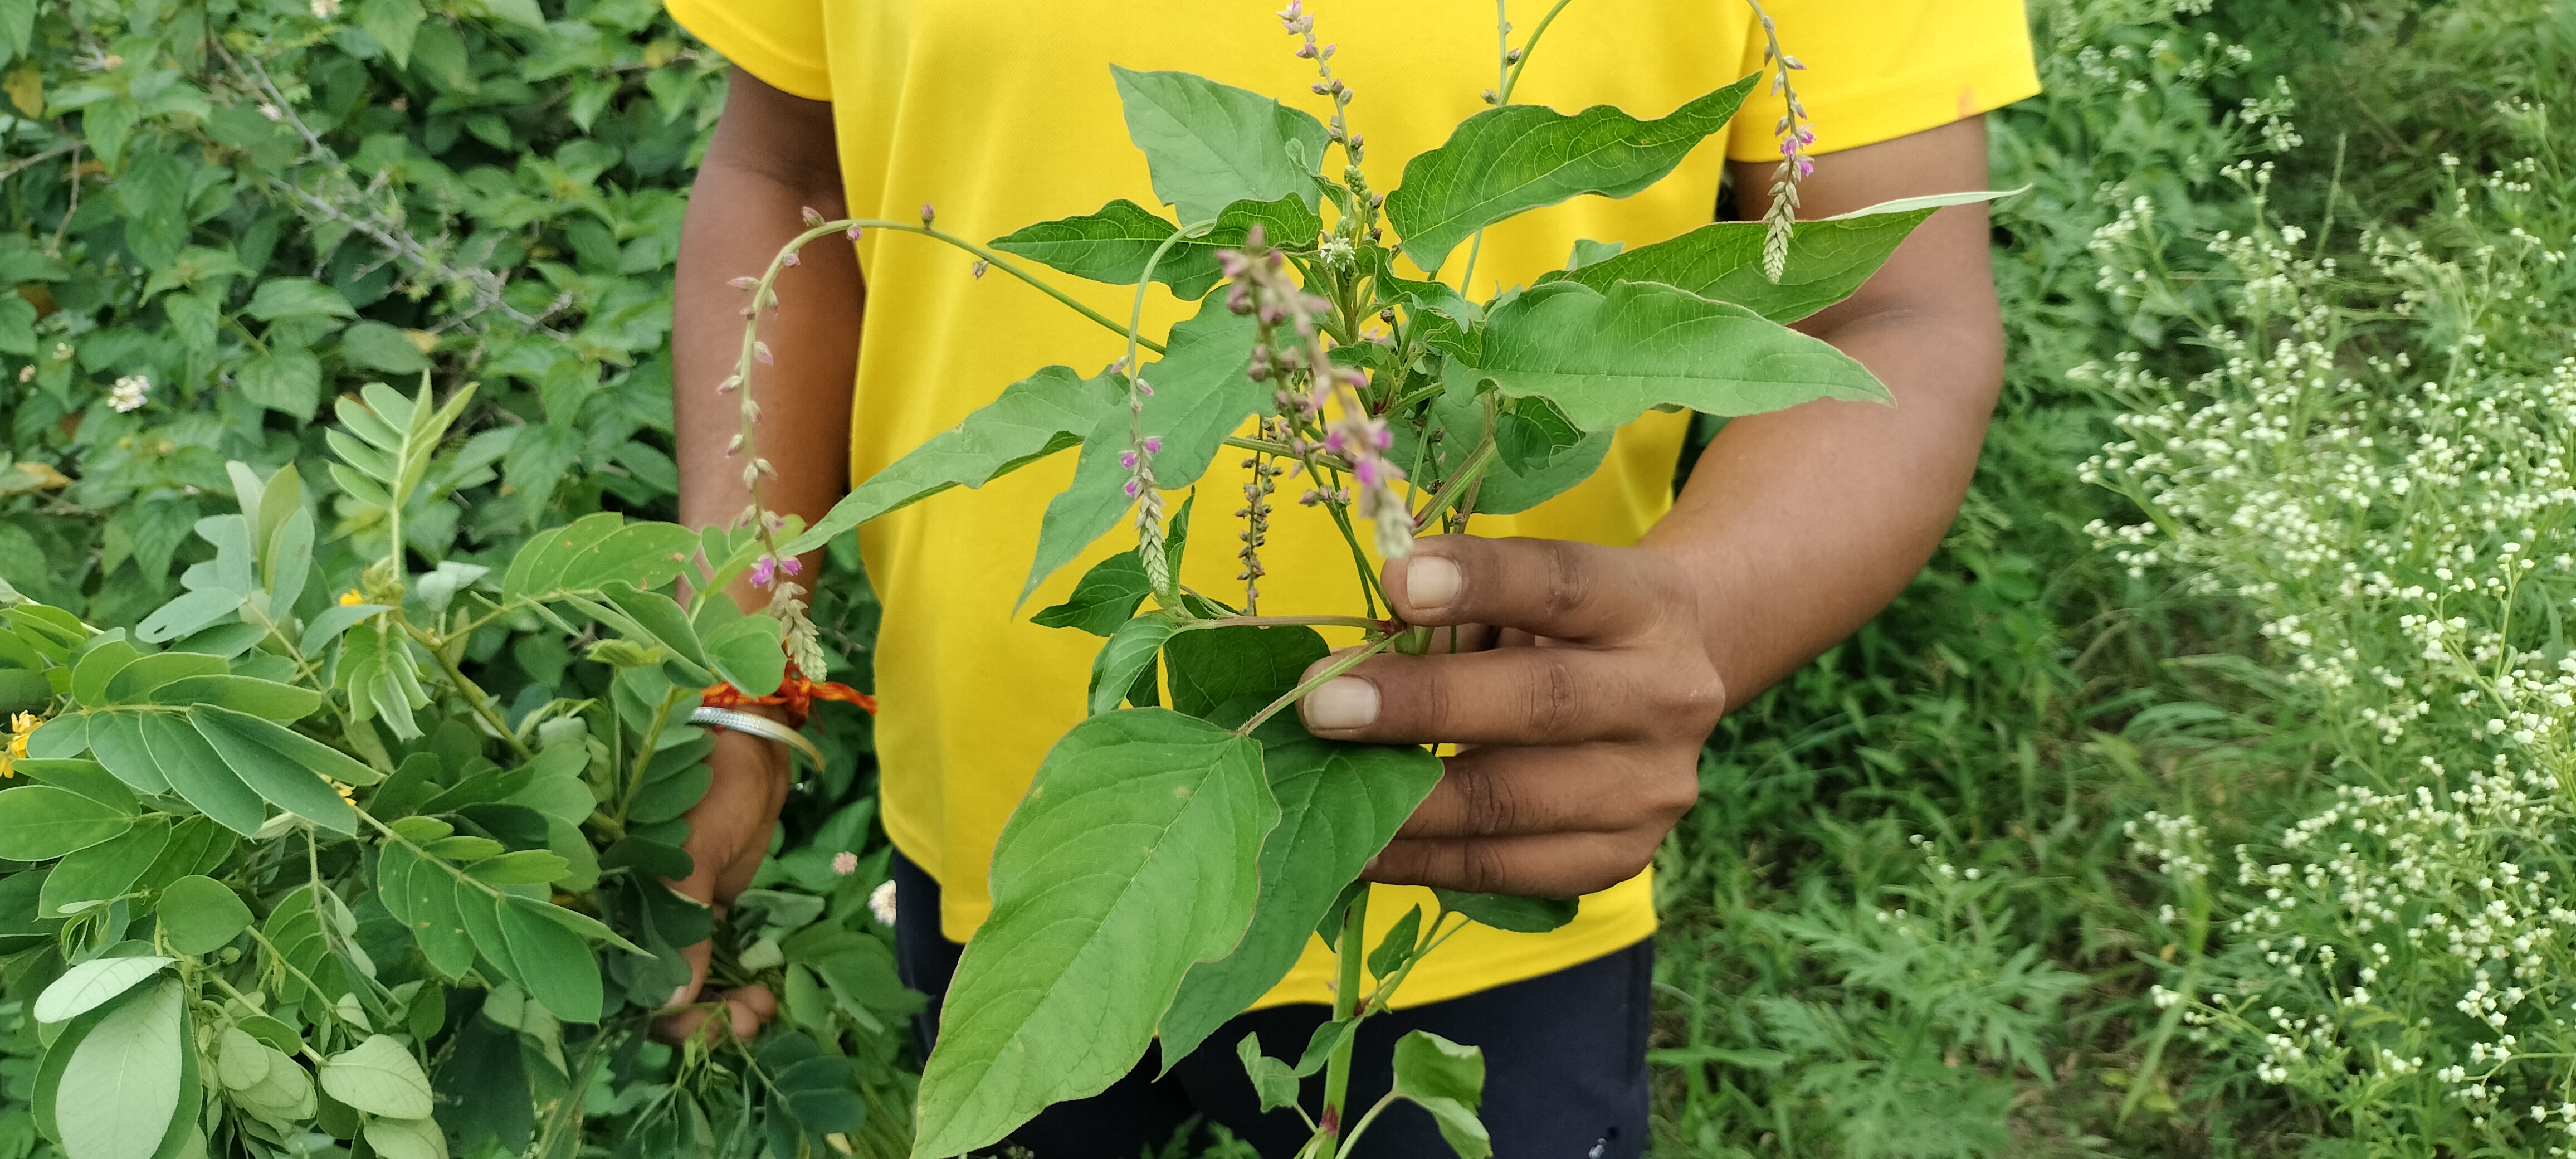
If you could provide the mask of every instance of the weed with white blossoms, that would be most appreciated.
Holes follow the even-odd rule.
[[[2576,669],[2567,623],[2576,608],[2576,356],[2576,274],[2565,261],[2576,223],[2542,108],[2513,105],[2495,111],[2528,134],[2538,156],[2480,177],[2454,168],[2451,196],[2411,234],[2373,225],[2359,239],[2366,269],[2339,268],[2321,239],[2265,215],[2270,167],[2235,170],[2258,211],[2253,232],[2210,242],[2233,286],[2220,316],[2197,319],[2216,365],[2188,384],[2157,379],[2132,355],[2094,371],[2137,408],[2087,475],[2133,498],[2148,521],[2092,530],[2136,576],[2169,576],[2253,610],[2288,680],[2284,719],[2311,721],[2333,785],[2330,797],[2259,846],[2238,845],[2225,881],[2196,821],[2153,815],[2131,828],[2135,851],[2174,893],[2166,918],[2195,950],[2173,966],[2157,1003],[2219,1062],[2319,1103],[2367,1154],[2569,1153],[2576,1131],[2576,868],[2561,837],[2576,820],[2576,752],[2569,735]],[[2174,244],[2144,205],[2101,238],[2105,280],[2176,300],[2161,255]]]

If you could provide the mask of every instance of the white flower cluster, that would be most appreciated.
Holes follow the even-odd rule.
[[[2214,317],[2209,294],[2170,275],[2156,205],[2138,198],[2095,237],[2104,286],[2130,301],[2166,303],[2199,322],[2212,368],[2184,384],[2157,377],[2136,354],[2084,372],[2133,407],[2083,477],[2127,493],[2147,519],[2091,528],[2099,545],[2137,577],[2164,576],[2252,611],[2290,687],[2284,718],[2331,753],[2332,795],[2261,847],[2237,847],[2233,884],[2211,878],[2206,831],[2192,818],[2151,813],[2127,827],[2135,857],[2163,874],[2183,908],[2217,909],[2204,982],[2152,993],[2208,1049],[2322,1102],[2377,1155],[2540,1151],[2538,1135],[2576,1134],[2576,1110],[2557,1074],[2576,1047],[2576,892],[2563,839],[2576,825],[2576,356],[2576,284],[2564,252],[2576,244],[2576,213],[2551,195],[2569,176],[2535,160],[2477,178],[2460,171],[2439,242],[2365,233],[2366,271],[2342,271],[2299,229],[2267,225],[2207,242],[2231,288]],[[2272,170],[2261,164],[2229,171],[2263,204]],[[2248,104],[2249,121],[2286,114],[2286,95]]]

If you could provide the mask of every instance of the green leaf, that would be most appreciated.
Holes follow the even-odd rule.
[[[207,876],[193,875],[178,879],[163,890],[157,911],[164,936],[172,949],[188,955],[206,955],[221,949],[252,924],[253,915],[233,889]]]
[[[212,705],[275,721],[300,721],[320,708],[323,698],[320,693],[293,685],[235,675],[206,675],[180,678],[151,689],[142,698],[143,703],[166,705]]]
[[[1132,549],[1102,561],[1085,574],[1066,601],[1043,610],[1032,617],[1032,622],[1046,627],[1071,627],[1106,638],[1132,619],[1151,590],[1137,551]]]
[[[1382,979],[1392,976],[1414,954],[1419,942],[1422,909],[1417,904],[1393,925],[1368,955],[1366,965],[1371,976]]]
[[[128,830],[135,821],[130,814],[67,789],[46,785],[31,785],[0,791],[0,859],[28,862],[46,861],[111,839]]]
[[[1579,908],[1579,899],[1553,899],[1474,893],[1435,889],[1435,895],[1444,907],[1485,925],[1510,932],[1543,933],[1562,927],[1573,920]]]
[[[1732,417],[1777,410],[1819,398],[1892,403],[1892,396],[1859,362],[1818,339],[1787,329],[1745,309],[1653,283],[1617,282],[1607,294],[1571,281],[1535,287],[1494,310],[1472,377],[1493,380],[1507,397],[1541,396],[1553,401],[1577,427],[1587,431],[1612,430],[1661,405]]]
[[[597,959],[583,939],[563,924],[537,910],[550,907],[546,903],[508,895],[499,901],[498,923],[508,943],[522,983],[547,1011],[565,1022],[597,1023],[602,1015],[603,987]]]
[[[134,638],[145,643],[161,644],[190,635],[233,613],[240,607],[245,593],[218,588],[185,591],[142,620],[135,629]]]
[[[126,894],[159,857],[171,836],[171,823],[167,817],[156,815],[140,818],[130,830],[108,841],[67,854],[44,879],[40,894],[39,916],[58,917],[75,905],[112,899]]]
[[[336,604],[324,609],[309,621],[299,643],[300,650],[309,656],[319,653],[330,643],[359,623],[389,610],[390,605],[362,604],[351,605]]]
[[[1189,961],[1223,955],[1241,938],[1259,886],[1251,867],[1279,813],[1262,779],[1260,750],[1253,742],[1168,710],[1149,709],[1095,716],[1077,725],[1049,752],[1028,794],[1000,834],[990,873],[994,909],[961,958],[946,1004],[941,1036],[922,1077],[916,1157],[955,1155],[992,1143],[1051,1103],[1098,1094],[1126,1073],[1144,1053]]]
[[[747,616],[711,633],[703,643],[710,666],[734,687],[754,695],[765,695],[780,688],[785,676],[786,657],[782,649],[783,629],[779,622],[766,616]]]
[[[1299,1077],[1287,1063],[1263,1054],[1256,1034],[1248,1034],[1238,1043],[1237,1054],[1255,1089],[1260,1108],[1264,1113],[1298,1105],[1300,1096]]]
[[[1235,627],[1195,630],[1176,634],[1164,647],[1173,709],[1230,728],[1236,727],[1300,682],[1306,669],[1331,650],[1317,631],[1301,626]]]
[[[146,892],[162,890],[182,877],[212,873],[225,861],[239,842],[236,835],[208,819],[200,816],[182,818],[173,825],[170,837],[161,855],[137,882],[134,888]]]
[[[658,592],[640,591],[622,583],[603,585],[602,595],[647,636],[640,642],[660,645],[690,663],[702,668],[708,665],[698,635],[685,610],[673,599]]]
[[[1146,434],[1163,438],[1163,450],[1152,460],[1159,485],[1166,491],[1185,487],[1199,479],[1225,439],[1270,398],[1270,387],[1247,378],[1255,320],[1229,312],[1220,298],[1205,300],[1196,316],[1173,327],[1165,356],[1142,372],[1155,392],[1146,398],[1141,423]],[[1022,601],[1056,571],[1118,525],[1133,502],[1123,491],[1127,472],[1118,462],[1128,445],[1130,417],[1125,406],[1108,407],[1086,437],[1071,484],[1051,501],[1042,520],[1037,554],[1022,593]]]
[[[401,329],[380,321],[367,320],[354,323],[342,333],[341,356],[354,365],[399,374],[416,374],[430,367],[429,357]]]
[[[139,805],[131,789],[94,761],[71,759],[22,758],[13,763],[14,773],[36,782],[71,790],[131,816],[139,812]]]
[[[70,967],[40,993],[28,1013],[39,1023],[62,1023],[109,1002],[176,961],[166,956],[97,958]]]
[[[445,1133],[434,1120],[372,1118],[365,1123],[364,1134],[371,1149],[382,1159],[448,1159],[449,1153]]]
[[[270,743],[273,736],[291,733],[253,717],[212,705],[200,705],[186,715],[198,734],[245,785],[271,803],[322,828],[344,835],[353,835],[358,827],[354,810],[321,775]]]
[[[1620,281],[1664,283],[1706,298],[1739,304],[1782,325],[1801,320],[1848,297],[1882,266],[1887,258],[1937,207],[1797,222],[1781,283],[1769,282],[1761,261],[1769,228],[1762,222],[1718,222],[1572,271],[1545,275],[1538,282],[1575,281],[1605,292]],[[1998,195],[1978,193],[1977,200]]]
[[[386,779],[384,775],[344,753],[271,721],[247,714],[225,711],[224,706],[215,706],[200,713],[221,716],[227,726],[246,741],[253,742],[300,766],[315,777],[354,786],[374,785]]]
[[[1498,458],[1476,487],[1475,512],[1507,514],[1528,510],[1589,478],[1605,458],[1614,432],[1586,432],[1574,424],[1556,404],[1543,397],[1508,400],[1495,417]],[[1433,399],[1429,430],[1444,430],[1446,438],[1434,448],[1433,459],[1444,473],[1459,468],[1484,437],[1485,401],[1465,389]],[[1390,456],[1397,462],[1410,462],[1418,450],[1421,434],[1408,424],[1397,424]],[[1471,377],[1473,372],[1462,368],[1458,373]]]
[[[410,928],[426,959],[444,977],[460,978],[472,968],[475,949],[458,907],[459,884],[446,868],[424,862],[419,855],[400,843],[386,844],[379,865],[379,891],[386,905]],[[466,887],[476,899],[485,896],[480,892]]]
[[[786,548],[792,555],[816,550],[853,527],[956,486],[979,487],[992,479],[1080,443],[1113,409],[1123,414],[1124,383],[1108,373],[1085,380],[1066,367],[1052,365],[1004,389],[995,401],[969,414],[960,424],[924,442],[856,487]]]
[[[258,286],[245,312],[261,321],[274,321],[285,318],[316,317],[355,318],[355,311],[338,291],[311,278],[288,277],[266,280]]]
[[[279,345],[250,356],[242,362],[234,378],[245,398],[263,407],[292,416],[299,421],[309,419],[320,408],[322,397],[321,364],[311,351],[300,347]]]
[[[1315,117],[1265,96],[1181,72],[1138,72],[1112,65],[1131,139],[1146,154],[1153,190],[1187,222],[1210,220],[1236,201],[1272,202],[1294,195],[1312,210],[1320,207],[1320,190],[1312,174],[1290,154],[1292,146],[1310,163],[1321,162],[1327,141],[1326,129]]]
[[[166,981],[118,1007],[81,1038],[62,1074],[53,1108],[65,1159],[144,1159],[159,1155],[172,1132],[188,1125],[181,1117],[182,1096],[194,1048],[185,1038],[186,1008],[180,984]]]
[[[1281,810],[1281,821],[1262,846],[1258,862],[1260,898],[1242,941],[1224,954],[1193,965],[1159,1028],[1168,1060],[1186,1058],[1199,1044],[1283,979],[1318,928],[1371,857],[1376,856],[1437,783],[1443,767],[1427,750],[1409,746],[1353,745],[1309,739],[1267,747],[1263,758],[1268,784]]]
[[[75,701],[84,707],[97,707],[108,703],[109,681],[127,666],[141,659],[143,654],[121,639],[108,639],[95,644],[73,664],[70,691]]]
[[[1179,621],[1171,612],[1155,612],[1131,620],[1114,632],[1095,657],[1088,694],[1089,711],[1095,715],[1115,711],[1142,674],[1152,665],[1162,644],[1171,637]]]
[[[1250,227],[1260,225],[1269,244],[1289,249],[1310,248],[1322,229],[1321,220],[1305,201],[1289,196],[1269,202],[1239,201],[1227,206],[1204,235],[1174,239],[1180,227],[1124,198],[1108,203],[1097,213],[1029,226],[989,243],[996,249],[1030,258],[1077,277],[1119,285],[1135,285],[1158,249],[1165,252],[1154,268],[1154,281],[1168,285],[1176,297],[1188,302],[1200,299],[1223,278],[1218,251],[1245,247]]]
[[[1509,105],[1480,112],[1458,125],[1445,143],[1408,161],[1399,187],[1387,194],[1384,209],[1406,255],[1425,271],[1437,271],[1454,249],[1487,225],[1583,194],[1629,197],[1663,178],[1706,137],[1725,126],[1761,75],[1757,73],[1686,103],[1659,120],[1642,121],[1615,107],[1600,104],[1569,116],[1540,105]]]
[[[559,880],[568,869],[568,862],[562,857],[548,850],[519,850],[478,862],[467,873],[476,880],[495,885],[547,885]]]
[[[1480,1104],[1486,1068],[1478,1048],[1458,1044],[1426,1031],[1416,1030],[1399,1039],[1393,1054],[1394,1094],[1410,1100],[1430,1111],[1441,1134],[1461,1159],[1485,1159],[1493,1153],[1490,1137],[1474,1111]]]
[[[110,773],[139,793],[157,795],[171,792],[171,785],[144,743],[140,726],[141,712],[97,712],[77,718],[84,723],[88,748]],[[47,736],[53,729],[40,730],[39,736]]]
[[[255,833],[268,817],[266,805],[259,793],[246,784],[219,752],[181,715],[151,712],[139,714],[135,724],[152,758],[175,792],[205,815],[246,837]]]
[[[153,690],[178,679],[225,673],[229,665],[220,657],[203,654],[173,651],[142,656],[118,668],[108,680],[102,693],[106,704],[129,704],[141,702]]]
[[[395,1038],[377,1033],[349,1050],[328,1057],[317,1067],[316,1078],[323,1091],[353,1109],[369,1114],[398,1119],[426,1119],[434,1108],[429,1080],[411,1051]]]
[[[426,17],[419,0],[361,0],[358,16],[361,29],[382,48],[398,68],[407,67],[415,36]]]

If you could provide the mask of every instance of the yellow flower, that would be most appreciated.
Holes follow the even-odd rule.
[[[26,757],[29,737],[42,722],[34,713],[19,712],[11,720],[11,735],[4,755],[0,755],[0,778],[14,778],[14,761]]]
[[[353,589],[341,594],[338,599],[338,603],[343,606],[354,606],[364,603],[363,599],[357,590]]]
[[[354,787],[335,780],[330,782],[340,798],[354,806]]]

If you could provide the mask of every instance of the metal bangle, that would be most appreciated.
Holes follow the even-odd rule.
[[[702,706],[691,712],[690,723],[724,728],[785,744],[812,762],[819,768],[824,764],[824,755],[814,743],[799,732],[769,717],[722,707]]]

